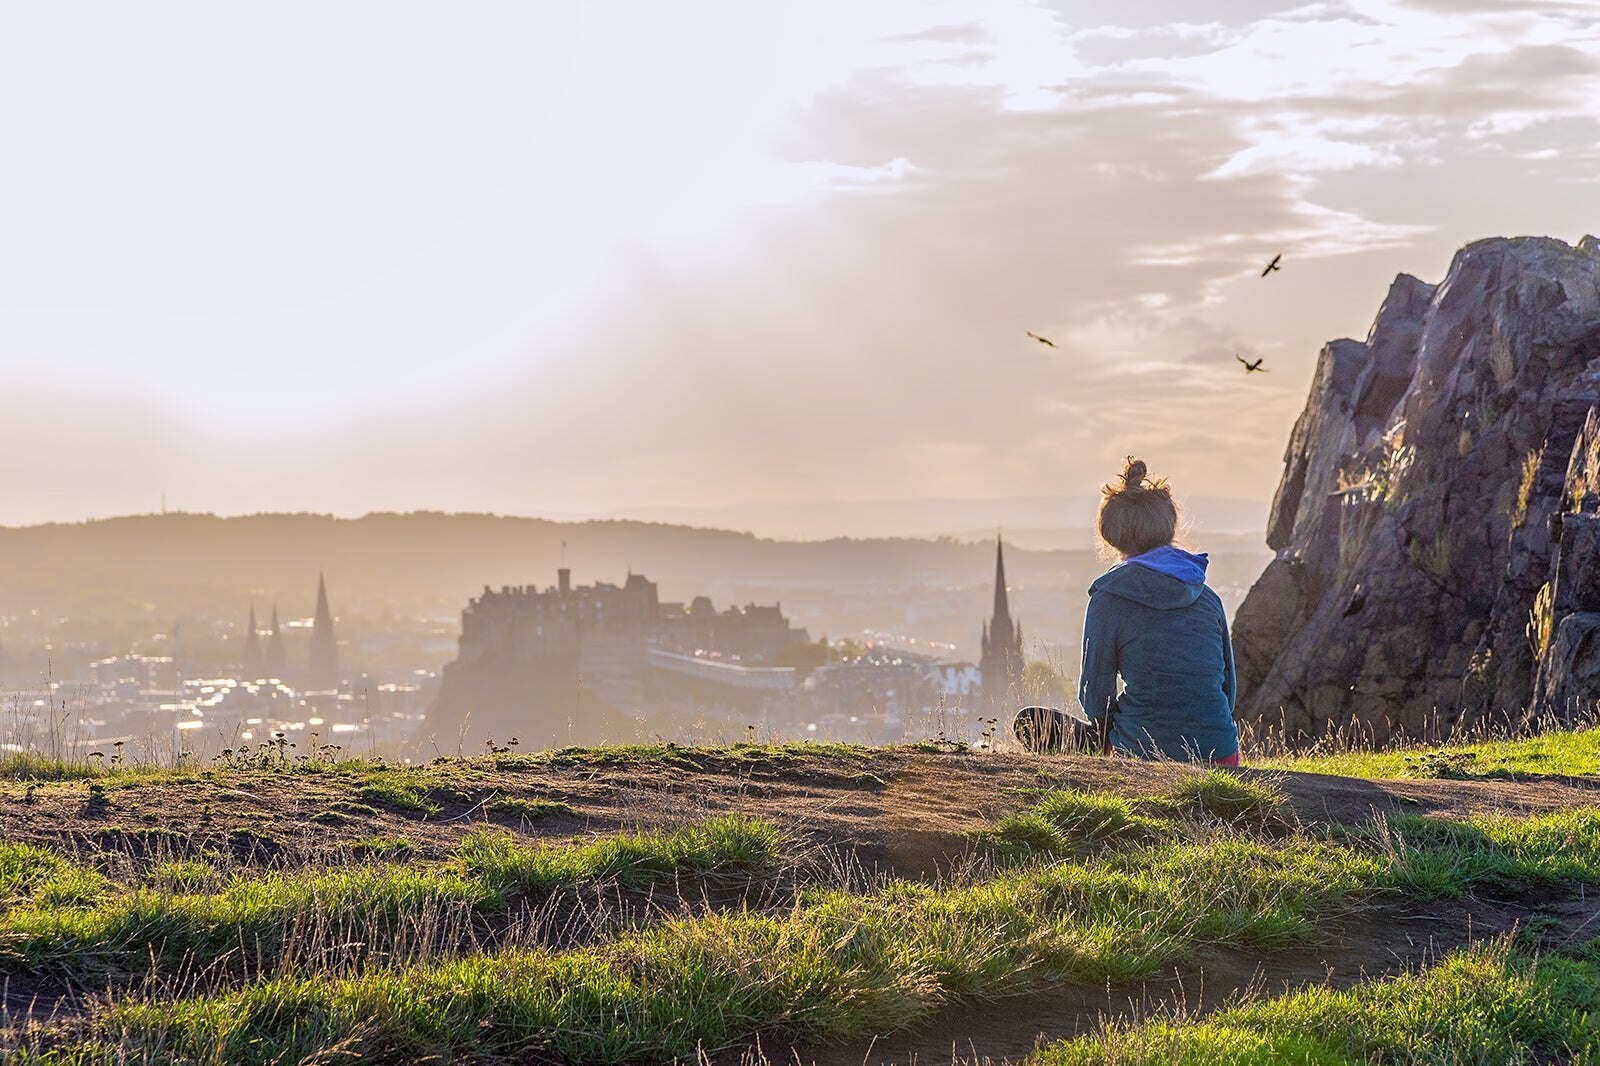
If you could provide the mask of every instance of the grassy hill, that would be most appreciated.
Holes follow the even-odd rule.
[[[1042,1063],[1600,1061],[1600,929],[1593,900],[1600,864],[1600,732],[1412,754],[1409,764],[1291,762],[1236,773],[1118,759],[1040,757],[935,744],[883,749],[825,745],[618,748],[490,755],[405,769],[266,747],[193,769],[97,768],[16,759],[0,785],[0,956],[7,1006],[0,1061],[37,1063],[536,1062],[902,1062],[959,1056]]]

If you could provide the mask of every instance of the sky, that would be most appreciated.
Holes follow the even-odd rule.
[[[1574,242],[1600,222],[1600,0],[1211,0],[995,0],[512,2],[0,3],[0,525],[158,511],[462,511],[700,521],[796,537],[1087,523],[1101,484],[1134,452],[1207,517],[1265,515],[1320,346],[1336,336],[1363,336],[1397,272],[1440,281],[1456,248],[1486,236],[1547,233]],[[1244,376],[1234,354],[1264,359],[1268,373]],[[1282,251],[1281,272],[1257,276]]]

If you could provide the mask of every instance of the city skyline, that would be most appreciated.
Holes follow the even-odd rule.
[[[281,5],[255,12],[176,3],[97,13],[10,6],[0,40],[1,126],[15,162],[0,179],[0,353],[13,413],[9,463],[0,464],[0,525],[179,509],[214,513],[436,511],[575,517],[717,515],[724,526],[815,537],[847,532],[839,514],[892,501],[972,501],[971,530],[1028,521],[980,505],[1018,499],[1074,528],[1129,451],[1188,496],[1267,504],[1320,345],[1364,333],[1395,273],[1438,282],[1457,247],[1494,234],[1549,233],[1574,243],[1591,222],[1600,136],[1600,13],[1585,3],[1507,5],[1471,0],[1232,1],[1194,15],[1192,5],[965,1],[933,4],[475,6],[470,12],[391,4]],[[792,500],[814,502],[815,520],[763,517]],[[1244,378],[1239,354],[1272,371]]]

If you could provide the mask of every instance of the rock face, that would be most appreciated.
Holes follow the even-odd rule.
[[[1548,580],[1539,590],[1530,614],[1529,643],[1537,659],[1532,709],[1563,723],[1595,711],[1600,695],[1600,573],[1600,413],[1591,408],[1571,455],[1557,507],[1548,524],[1551,560]]]
[[[1575,247],[1551,238],[1486,239],[1461,249],[1438,287],[1402,274],[1392,285],[1366,341],[1336,340],[1323,349],[1306,407],[1293,429],[1266,539],[1277,554],[1237,612],[1234,630],[1242,723],[1301,744],[1338,732],[1356,732],[1376,742],[1433,736],[1463,725],[1524,720],[1530,712],[1569,715],[1600,697],[1600,532],[1600,254],[1600,240],[1588,236]]]

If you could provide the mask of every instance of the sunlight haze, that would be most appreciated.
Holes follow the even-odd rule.
[[[806,537],[1088,523],[1097,489],[1134,452],[1214,515],[1265,514],[1319,347],[1337,336],[1361,336],[1397,272],[1438,282],[1457,247],[1489,235],[1550,234],[1571,242],[1600,227],[1600,4],[1445,0],[1151,2],[641,3],[0,4],[0,377],[9,425],[0,472],[0,525],[177,509],[209,512],[429,510],[694,521]],[[1269,373],[1243,376],[1234,356],[1263,357]]]

